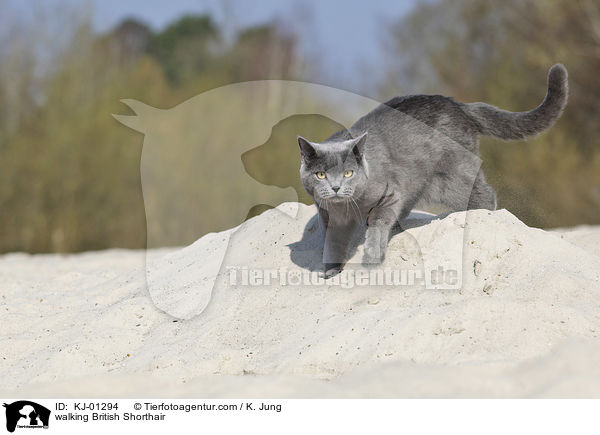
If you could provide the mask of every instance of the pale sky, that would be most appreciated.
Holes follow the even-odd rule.
[[[52,9],[64,3],[90,8],[93,12],[93,21],[96,31],[106,31],[125,18],[136,18],[159,30],[185,13],[211,13],[217,21],[228,24],[232,28],[239,28],[279,18],[302,34],[302,48],[304,52],[317,55],[320,60],[318,67],[322,77],[338,81],[338,85],[345,83],[349,85],[363,79],[369,65],[378,65],[383,58],[382,45],[386,24],[396,20],[412,8],[418,0],[347,0],[343,1],[321,0],[173,0],[166,1],[149,0],[46,0],[40,3],[46,9]],[[23,14],[29,14],[38,2],[24,2],[17,0],[7,0],[11,8]],[[378,74],[375,67],[372,74]]]

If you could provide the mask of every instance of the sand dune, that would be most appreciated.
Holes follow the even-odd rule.
[[[383,269],[421,270],[436,264],[459,267],[460,286],[417,283],[394,285],[343,285],[343,280],[362,272],[360,247],[337,284],[312,285],[275,282],[249,285],[238,274],[234,285],[231,270],[304,272],[320,268],[320,230],[314,219],[315,208],[301,205],[295,220],[273,209],[222,235],[208,235],[183,250],[159,250],[146,252],[115,250],[66,256],[11,254],[0,257],[0,309],[2,313],[0,367],[2,396],[187,396],[210,397],[596,397],[600,395],[600,255],[593,241],[600,239],[600,229],[589,227],[548,232],[528,227],[506,210],[491,212],[479,210],[434,217],[413,214],[406,231],[394,235]],[[206,260],[220,240],[230,244],[205,310],[196,311],[207,294],[200,291]],[[156,272],[156,284],[164,283],[164,294],[156,293],[151,298],[146,285],[146,269]]]

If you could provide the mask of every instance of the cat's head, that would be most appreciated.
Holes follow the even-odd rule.
[[[364,191],[368,175],[368,170],[364,154],[364,150],[367,138],[367,133],[356,138],[340,141],[327,141],[320,143],[311,142],[302,137],[298,136],[298,143],[300,147],[302,161],[300,171],[302,183],[307,192],[319,203],[323,200],[330,202],[344,202],[351,198],[358,199]]]

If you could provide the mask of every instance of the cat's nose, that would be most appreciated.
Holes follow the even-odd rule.
[[[332,186],[332,190],[337,193],[339,191],[340,187],[338,186]]]

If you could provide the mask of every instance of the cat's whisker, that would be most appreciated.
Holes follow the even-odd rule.
[[[353,205],[354,205],[353,210],[356,209],[356,210],[358,214],[359,221],[361,222],[363,221],[361,211],[360,213],[360,209],[358,205],[354,199],[355,198],[350,197],[350,199]]]
[[[353,203],[352,206],[353,213],[357,220],[360,222],[362,221],[360,214],[360,210],[357,211]]]
[[[319,207],[324,209],[327,210],[327,204],[325,201],[325,205],[323,205],[324,199],[320,199],[319,202]]]

